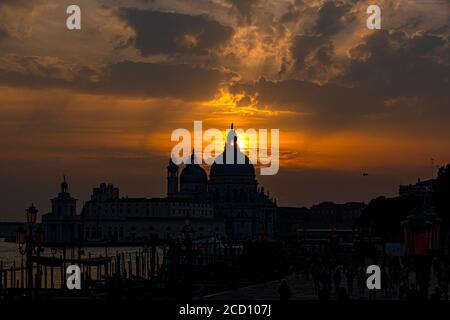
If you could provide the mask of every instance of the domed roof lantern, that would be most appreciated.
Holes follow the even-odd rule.
[[[66,182],[66,178],[64,174],[63,178],[63,182],[61,184],[61,192],[66,193],[68,192],[68,183]]]
[[[190,164],[197,164],[196,161],[195,153],[195,149],[193,147],[192,151]]]

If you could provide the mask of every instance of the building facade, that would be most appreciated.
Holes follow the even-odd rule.
[[[46,241],[50,243],[91,242],[106,242],[129,243],[145,241],[156,235],[159,239],[173,239],[182,237],[186,224],[190,224],[194,233],[193,238],[213,237],[218,239],[239,240],[249,240],[264,236],[275,237],[276,211],[276,201],[272,199],[264,192],[264,188],[259,189],[253,165],[239,149],[235,132],[231,130],[222,154],[217,157],[210,170],[209,179],[206,170],[196,163],[194,153],[179,175],[180,168],[170,159],[167,168],[167,198],[135,198],[121,197],[119,189],[111,184],[102,183],[99,187],[94,188],[90,200],[85,203],[80,214],[77,214],[76,204],[77,200],[70,195],[65,177],[61,187],[61,191],[56,198],[52,199],[52,212],[42,216],[42,222]],[[230,162],[230,154],[234,156],[235,161],[241,156],[245,163]]]

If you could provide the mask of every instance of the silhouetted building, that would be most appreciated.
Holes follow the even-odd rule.
[[[310,209],[311,214],[308,226],[310,228],[334,228],[351,229],[353,226],[356,220],[361,214],[363,210],[367,205],[365,203],[357,202],[349,202],[341,204],[337,204],[332,202],[325,202],[312,206]]]
[[[76,207],[77,199],[73,198],[68,191],[68,184],[64,176],[63,182],[61,184],[61,190],[56,198],[51,199],[52,205],[52,213],[43,215],[42,218],[42,225],[44,229],[44,237],[47,242],[69,242],[80,238],[80,234],[82,227],[81,217],[76,214]]]
[[[308,208],[304,207],[299,208],[295,207],[278,207],[277,216],[277,227],[276,229],[277,237],[285,239],[297,237],[297,230],[306,226],[309,224],[310,215],[310,211]]]
[[[429,208],[432,206],[432,202],[434,187],[436,183],[436,179],[432,179],[421,181],[419,177],[417,183],[413,184],[405,185],[399,185],[399,196],[413,196],[417,198],[421,201],[425,208]]]
[[[156,235],[160,238],[181,238],[186,218],[189,218],[194,231],[194,237],[207,237],[226,238],[232,240],[248,240],[263,236],[273,237],[276,220],[276,202],[264,192],[264,188],[258,189],[253,163],[238,149],[236,131],[230,130],[223,153],[218,156],[211,167],[209,180],[205,171],[195,160],[194,151],[189,161],[179,175],[179,167],[170,159],[167,168],[167,198],[131,198],[119,196],[119,189],[111,184],[102,183],[99,187],[94,189],[90,200],[86,202],[80,215],[76,214],[76,200],[69,195],[67,182],[64,180],[57,198],[52,199],[52,212],[43,216],[42,220],[47,242],[104,241],[131,242],[149,239],[151,235]],[[237,162],[242,157],[243,163]]]
[[[274,237],[275,233],[274,231],[276,222],[276,201],[270,198],[269,193],[265,193],[264,188],[258,189],[258,182],[256,179],[254,167],[247,156],[242,153],[239,148],[235,131],[231,130],[228,134],[226,143],[224,148],[224,152],[217,157],[211,167],[208,187],[209,197],[212,201],[214,208],[216,217],[224,218],[226,222],[226,231],[229,238],[243,240],[248,239],[252,239],[263,236]]]
[[[290,238],[298,236],[298,230],[307,230],[314,235],[316,229],[319,233],[326,229],[330,231],[334,229],[345,230],[351,230],[357,218],[359,217],[366,206],[366,204],[358,202],[350,202],[342,204],[338,204],[331,202],[324,202],[309,208],[304,207],[300,208],[290,207],[279,207],[277,215],[277,235],[281,238]]]
[[[161,239],[178,238],[183,237],[182,232],[187,217],[191,221],[195,237],[214,237],[221,238],[225,236],[225,225],[223,220],[214,218],[213,208],[209,202],[191,198],[136,198],[120,197],[119,189],[110,184],[101,183],[98,188],[94,188],[90,200],[86,202],[80,215],[72,214],[73,210],[63,210],[69,207],[74,208],[75,201],[66,190],[60,193],[57,198],[53,199],[59,206],[53,206],[53,212],[42,216],[46,242],[71,242],[75,241],[86,242],[106,241],[119,242],[132,242],[148,240],[154,234]]]

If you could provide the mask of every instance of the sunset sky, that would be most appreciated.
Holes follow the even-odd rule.
[[[449,2],[439,0],[415,1],[289,0],[103,0],[0,0],[0,221],[24,220],[24,209],[33,201],[42,214],[50,209],[50,199],[57,194],[64,173],[68,178],[70,193],[79,200],[78,212],[95,186],[102,182],[110,182],[120,187],[122,195],[148,197],[165,195],[165,169],[171,149],[176,143],[170,141],[171,132],[178,127],[193,130],[193,120],[202,120],[204,128],[227,129],[232,121],[239,128],[275,128],[280,130],[280,170],[277,175],[260,177],[260,181],[282,205],[308,206],[323,201],[367,201],[378,195],[395,196],[400,185],[431,177],[431,157],[437,166],[450,162],[450,69]],[[74,3],[81,7],[82,30],[69,31],[66,27],[66,7]],[[369,4],[378,4],[382,11],[382,30],[368,30],[366,9]]]

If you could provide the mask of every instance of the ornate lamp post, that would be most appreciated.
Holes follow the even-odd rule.
[[[430,219],[430,215],[426,215],[421,209],[417,208],[410,213],[406,220],[401,223],[404,230],[405,243],[406,247],[406,253],[412,260],[416,268],[417,282],[420,288],[422,298],[427,299],[430,276],[431,258],[431,254],[439,251],[440,224],[438,219]]]
[[[35,237],[33,237],[33,226],[36,224],[38,211],[32,203],[31,206],[26,210],[27,216],[28,233],[23,227],[19,227],[16,233],[16,243],[18,244],[20,255],[26,255],[27,284],[27,288],[31,291],[33,286],[33,263],[32,258],[34,252],[39,256],[40,248],[43,242],[43,238],[44,236],[42,228],[40,226],[35,232]]]
[[[191,221],[189,216],[186,216],[185,222],[185,226],[183,227],[182,232],[184,236],[185,245],[185,249],[187,262],[185,269],[184,278],[184,287],[186,291],[185,298],[192,299],[192,262],[193,258],[192,245],[192,239],[193,229],[191,225]]]

